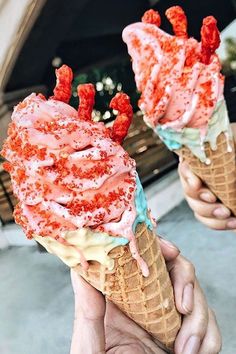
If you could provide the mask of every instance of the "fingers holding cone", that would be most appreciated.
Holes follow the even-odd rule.
[[[70,354],[93,353],[105,353],[105,334],[104,330],[105,304],[105,299],[103,295],[88,283],[74,271],[71,269],[71,277],[75,300],[75,314],[73,331]]]

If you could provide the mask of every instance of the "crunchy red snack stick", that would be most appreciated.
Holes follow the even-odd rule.
[[[73,73],[71,68],[66,65],[62,65],[59,69],[56,69],[56,76],[57,80],[56,85],[53,91],[54,95],[49,98],[56,100],[62,101],[66,103],[68,103],[71,97],[71,83],[73,79]]]
[[[79,118],[87,121],[91,120],[92,116],[91,116],[95,101],[95,90],[94,85],[90,83],[91,84],[84,84],[78,85],[77,90],[77,91],[79,98],[79,103],[78,114]]]
[[[201,59],[202,63],[207,64],[209,64],[211,56],[219,46],[220,44],[220,33],[217,27],[217,21],[213,16],[209,16],[203,19],[203,24],[201,28],[201,41],[202,45],[201,52]]]
[[[131,105],[129,96],[124,93],[117,93],[110,103],[110,108],[114,109],[118,111],[118,114],[114,122],[113,126],[111,130],[111,136],[112,140],[117,142],[118,143],[122,144],[123,141],[127,134],[132,120],[133,114],[133,110]]]
[[[142,22],[147,23],[153,24],[158,26],[158,28],[161,24],[161,18],[158,12],[152,9],[148,10],[144,13],[144,14],[142,18]]]
[[[187,27],[187,18],[184,11],[183,10],[180,6],[174,6],[167,9],[165,13],[173,28],[173,30],[175,34],[177,37],[188,38]]]

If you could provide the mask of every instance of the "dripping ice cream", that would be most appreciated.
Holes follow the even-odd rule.
[[[165,32],[160,28],[161,22],[160,14],[153,10],[147,11],[140,22],[129,25],[123,30],[123,39],[127,46],[130,54],[137,87],[141,94],[139,105],[144,114],[145,121],[161,138],[171,150],[179,150],[183,146],[187,146],[195,156],[205,163],[211,163],[204,150],[204,144],[208,142],[214,151],[217,146],[217,138],[223,131],[227,139],[228,151],[231,152],[231,134],[225,101],[223,96],[224,78],[220,72],[221,66],[219,59],[215,51],[219,45],[220,39],[216,20],[212,15],[204,18],[201,29],[201,42],[187,35],[187,18],[182,8],[178,6],[173,6],[166,11],[166,15],[173,28],[174,36]]]
[[[220,72],[221,66],[216,50],[220,43],[220,37],[217,25],[217,21],[212,15],[203,19],[201,30],[201,42],[188,36],[186,15],[180,6],[174,6],[166,10],[166,15],[172,26],[174,34],[168,34],[161,29],[161,19],[159,13],[153,10],[148,10],[144,15],[141,22],[135,23],[126,27],[123,32],[123,39],[127,46],[130,54],[137,87],[141,94],[139,106],[143,113],[146,122],[163,141],[169,149],[177,153],[181,161],[187,163],[194,174],[198,176],[206,186],[208,186],[218,199],[236,215],[236,167],[234,143],[223,92],[224,86],[224,78]]]
[[[173,350],[174,342],[181,323],[181,318],[175,306],[173,290],[168,271],[150,218],[144,193],[136,171],[135,162],[121,146],[130,126],[133,113],[129,98],[125,93],[119,93],[111,100],[110,108],[119,112],[112,127],[108,128],[101,122],[93,122],[92,113],[95,97],[95,91],[92,84],[78,85],[79,106],[77,111],[69,105],[73,75],[70,68],[64,65],[56,71],[57,82],[53,96],[47,99],[41,94],[31,94],[15,107],[8,132],[8,137],[3,147],[2,154],[5,158],[4,168],[10,173],[14,192],[19,201],[14,213],[16,222],[21,225],[28,238],[33,238],[49,251],[60,258],[80,276],[101,292],[122,311],[168,349]]]
[[[24,230],[28,238],[33,238],[43,245],[49,252],[55,253],[67,264],[71,267],[81,264],[86,269],[90,260],[96,260],[111,269],[114,265],[108,255],[109,251],[118,246],[128,244],[144,275],[148,275],[148,267],[139,255],[136,245],[134,232],[138,222],[146,222],[151,229],[152,225],[147,215],[147,209],[143,191],[135,167],[135,162],[122,147],[121,143],[127,133],[133,114],[128,95],[121,92],[112,99],[110,106],[119,112],[112,128],[108,128],[101,122],[93,122],[91,116],[93,110],[95,91],[92,83],[78,86],[79,105],[78,112],[68,104],[71,94],[71,83],[73,76],[71,69],[65,65],[56,71],[57,83],[53,96],[47,99],[42,95],[33,93],[27,97],[14,108],[7,138],[2,149],[2,155],[8,160],[4,164],[5,169],[10,173],[14,192],[19,201],[14,213],[15,220]]]

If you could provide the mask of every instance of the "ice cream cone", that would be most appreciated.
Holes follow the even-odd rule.
[[[231,143],[231,150],[228,149],[228,139],[224,133],[221,133],[217,139],[217,150],[212,150],[208,142],[206,143],[204,149],[208,160],[209,158],[210,164],[208,165],[201,161],[185,146],[175,152],[180,156],[181,160],[187,162],[191,169],[212,191],[223,204],[231,210],[234,215],[236,215],[236,177],[235,154],[235,148],[233,143]]]
[[[132,64],[138,89],[141,93],[141,98],[139,102],[139,108],[143,111],[145,121],[160,137],[170,150],[176,152],[182,160],[187,162],[192,170],[232,212],[236,216],[236,184],[235,153],[227,110],[223,93],[224,79],[221,73],[221,65],[216,50],[220,43],[220,35],[217,25],[217,20],[212,16],[204,17],[201,29],[201,43],[190,37],[187,32],[187,18],[182,8],[178,6],[174,6],[166,10],[166,15],[173,28],[174,36],[163,31],[160,27],[161,22],[160,15],[153,10],[147,11],[140,22],[129,25],[123,30],[123,40],[127,45],[129,54],[132,58]]]
[[[28,238],[33,238],[41,244],[50,252],[58,256],[65,264],[74,269],[95,287],[101,291],[125,313],[170,350],[173,349],[174,341],[180,326],[180,316],[175,307],[173,292],[167,269],[155,236],[144,193],[136,169],[135,162],[121,146],[130,125],[133,113],[129,97],[123,93],[119,93],[111,100],[110,107],[119,111],[112,128],[108,128],[101,122],[94,122],[92,118],[95,90],[92,84],[78,85],[78,94],[80,103],[77,111],[67,104],[70,98],[73,73],[69,67],[64,65],[56,71],[57,81],[53,96],[48,99],[41,95],[31,94],[14,109],[7,139],[3,147],[2,154],[8,160],[3,166],[11,175],[13,189],[19,200],[14,212],[15,220],[24,230]]]
[[[132,256],[128,246],[121,246],[114,249],[108,254],[115,260],[115,266],[112,271],[108,271],[102,265],[97,262],[91,262],[87,272],[79,265],[73,269],[83,277],[83,278],[104,294],[128,316],[143,328],[149,332],[155,339],[164,344],[167,349],[172,351],[175,339],[180,327],[181,322],[181,318],[175,307],[173,291],[168,272],[158,243],[154,232],[148,229],[145,223],[137,225],[135,234],[139,251],[144,260],[147,264],[150,272],[148,277],[143,277],[135,259]]]

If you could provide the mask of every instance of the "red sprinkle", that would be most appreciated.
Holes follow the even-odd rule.
[[[26,234],[27,238],[32,239],[34,233],[33,230],[27,228],[29,227],[29,226],[27,218],[25,216],[24,217],[21,209],[21,205],[19,202],[15,207],[13,215],[16,223],[21,226]]]
[[[142,18],[142,22],[144,23],[148,23],[153,24],[159,27],[160,27],[161,23],[161,18],[158,12],[152,9],[148,10],[144,13],[144,14]]]
[[[46,98],[42,93],[38,93],[37,96],[43,100],[46,100]]]
[[[123,188],[118,188],[118,190],[109,192],[108,194],[97,193],[92,200],[74,200],[74,201],[67,204],[67,208],[69,209],[70,214],[76,216],[76,215],[80,215],[81,213],[92,212],[95,210],[102,208],[105,209],[109,214],[109,208],[112,204],[122,202],[126,203],[125,198],[125,192]],[[105,215],[101,213],[99,218],[101,223],[103,220]]]
[[[71,172],[72,172],[74,177],[77,178],[95,179],[106,174],[109,174],[111,168],[109,164],[105,161],[106,162],[97,162],[97,164],[92,167],[85,170],[84,170],[80,167],[79,167],[74,164],[73,164],[71,168]]]
[[[199,102],[200,106],[202,105],[207,108],[209,107],[213,107],[214,105],[214,101],[211,99],[212,95],[212,84],[211,80],[209,80],[199,85],[201,86],[201,90],[199,93]]]
[[[80,103],[79,101],[78,115],[81,120],[90,121],[92,117],[91,116],[95,101],[95,90],[94,85],[90,83],[91,84],[82,84],[77,87],[77,91],[79,98]]]
[[[217,27],[217,21],[213,16],[209,16],[203,19],[203,24],[201,28],[201,41],[202,45],[201,52],[201,59],[202,63],[207,64],[209,64],[211,56],[219,46],[220,44],[220,33]]]
[[[111,136],[112,140],[116,142],[121,144],[126,136],[132,120],[133,114],[133,110],[131,105],[129,96],[124,93],[117,93],[110,103],[110,108],[114,109],[118,111],[118,115],[115,120],[113,126],[111,130]]]
[[[197,62],[200,60],[200,56],[196,50],[195,48],[188,48],[188,50],[186,50],[186,55],[185,66],[187,67],[191,67]]]
[[[15,180],[18,185],[21,185],[21,183],[25,182],[27,177],[26,178],[25,170],[20,168],[18,168],[16,169]]]
[[[71,97],[71,91],[72,91],[71,87],[71,83],[73,79],[73,73],[71,68],[66,65],[62,65],[59,69],[56,69],[56,72],[57,82],[53,92],[54,92],[54,96],[53,96],[49,98],[67,103],[68,103]]]
[[[9,173],[12,172],[13,168],[10,162],[4,162],[2,165],[3,169]]]
[[[179,6],[173,6],[166,10],[166,13],[165,13],[168,19],[172,25],[173,29],[174,32],[177,37],[186,38],[188,38],[187,27],[187,19],[185,13],[181,7]]]

